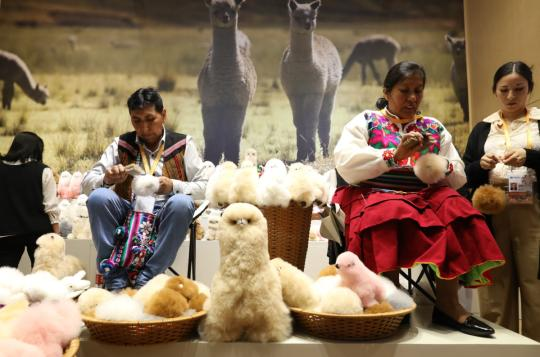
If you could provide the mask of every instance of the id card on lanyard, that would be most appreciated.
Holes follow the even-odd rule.
[[[524,167],[510,167],[507,171],[508,186],[506,190],[507,200],[508,204],[534,204],[534,184],[536,181],[535,175],[528,168]],[[505,136],[506,151],[512,148],[508,126],[506,122],[499,113],[502,122]],[[526,115],[527,137],[527,149],[532,149],[532,138],[530,128],[530,120],[528,111]]]

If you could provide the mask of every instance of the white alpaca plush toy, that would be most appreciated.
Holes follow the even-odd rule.
[[[437,183],[441,181],[445,178],[449,163],[447,159],[439,155],[431,153],[426,154],[421,156],[416,162],[414,168],[414,172],[417,177],[423,182],[427,184],[433,184]]]
[[[336,287],[323,294],[321,298],[320,311],[324,313],[341,314],[358,314],[363,312],[363,307],[360,299],[358,295],[350,289],[345,287]]]
[[[37,271],[25,276],[23,280],[23,288],[22,290],[27,297],[28,301],[32,302],[39,302],[45,300],[57,300],[66,298],[70,293],[69,289],[59,280],[57,278],[47,271]]]
[[[259,206],[275,206],[286,207],[289,205],[291,198],[291,194],[286,184],[287,170],[285,165],[281,160],[273,158],[266,163],[264,167],[263,173],[259,180],[257,188],[257,202]]]
[[[281,341],[289,337],[292,329],[289,311],[283,300],[280,279],[276,270],[270,263],[267,242],[267,222],[259,209],[248,203],[234,203],[224,210],[218,234],[220,246],[220,266],[212,281],[211,292],[212,303],[200,332],[204,339],[215,342],[229,342],[243,339],[255,342],[264,342]]]
[[[73,256],[65,254],[65,243],[64,238],[57,234],[51,233],[47,233],[38,238],[36,242],[38,246],[35,252],[35,263],[32,271],[36,272],[41,270],[50,272],[53,275],[58,278],[62,278],[66,276],[70,276],[75,274],[81,270],[84,270],[82,264],[79,259]]]
[[[240,168],[236,170],[234,175],[229,194],[229,203],[240,202],[255,204],[257,204],[257,197],[256,195],[258,180],[259,179],[256,167],[253,166],[249,167]]]
[[[86,202],[88,198],[85,194],[81,194],[73,201],[73,205],[71,207],[73,217],[72,220],[72,229],[71,233],[66,237],[69,239],[92,239],[91,230],[88,215],[88,211],[86,206]]]
[[[216,167],[215,171],[209,179],[206,190],[206,199],[210,201],[210,206],[214,208],[225,208],[229,203],[229,192],[234,178],[234,174],[237,168],[236,164],[230,161],[226,161]]]
[[[221,219],[222,211],[218,209],[209,209],[207,230],[206,228],[205,233],[204,239],[209,240],[216,240],[217,238],[217,233],[219,225],[219,223]]]
[[[328,202],[328,188],[324,178],[311,167],[300,163],[295,163],[290,166],[286,181],[292,200],[297,202],[306,207],[312,205],[315,201],[324,202]]]
[[[115,295],[107,290],[99,288],[90,288],[79,296],[77,303],[82,314],[91,317],[95,317],[95,310],[98,305],[103,302],[112,299]]]

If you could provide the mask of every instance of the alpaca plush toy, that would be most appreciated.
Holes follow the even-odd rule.
[[[274,206],[287,207],[289,204],[291,199],[291,195],[286,185],[287,170],[285,165],[281,160],[273,158],[268,161],[265,165],[257,187],[257,202],[259,206]]]
[[[218,234],[220,246],[220,266],[212,281],[211,294],[212,303],[200,332],[205,340],[228,342],[243,339],[255,342],[283,341],[291,335],[291,320],[288,309],[283,301],[280,279],[275,268],[271,265],[268,252],[267,222],[259,209],[248,203],[234,203],[224,210]]]
[[[291,199],[301,204],[302,206],[307,207],[317,201],[326,203],[328,199],[328,188],[324,178],[311,167],[300,163],[295,163],[290,166],[286,180],[286,184],[291,195]]]
[[[296,307],[304,309],[314,308],[320,302],[313,287],[313,283],[312,279],[296,267],[280,258],[275,258],[270,261],[279,273],[281,283],[283,299],[286,304],[291,307]]]
[[[35,262],[32,271],[35,272],[42,270],[49,272],[57,278],[62,278],[66,276],[70,276],[75,274],[81,270],[84,270],[82,264],[79,259],[71,255],[65,255],[65,243],[64,238],[57,234],[53,233],[48,233],[39,237],[36,242],[37,246],[38,246],[35,252]]]
[[[126,269],[129,280],[133,285],[139,273],[142,268],[154,251],[156,236],[154,225],[155,216],[153,212],[155,200],[154,194],[159,190],[159,178],[148,175],[141,175],[134,178],[132,184],[132,190],[135,195],[134,201],[132,204],[132,211],[129,213],[123,226],[118,227],[114,233],[115,237],[115,245],[109,258],[102,261],[99,266],[100,273],[107,274],[113,270]]]
[[[67,236],[68,239],[86,239],[91,240],[92,238],[87,207],[86,206],[86,202],[88,198],[85,194],[80,194],[76,199],[72,201],[72,205],[70,206],[72,223],[72,228],[71,232]]]
[[[234,178],[234,174],[237,168],[236,164],[230,161],[226,161],[217,166],[214,172],[209,179],[206,190],[206,199],[210,201],[210,206],[213,208],[225,208],[229,203],[229,192]]]
[[[79,296],[77,303],[82,314],[86,316],[93,317],[95,316],[95,310],[98,305],[103,302],[112,299],[114,296],[114,294],[105,289],[97,288],[90,288]]]
[[[336,287],[329,290],[321,296],[320,311],[324,313],[339,314],[358,314],[363,312],[363,307],[360,299],[358,295],[350,289],[346,287]]]
[[[74,199],[78,197],[80,195],[81,191],[81,183],[83,178],[83,174],[81,172],[77,171],[72,174],[69,184],[69,198]]]
[[[58,184],[57,193],[59,197],[65,199],[69,199],[70,197],[70,182],[72,175],[67,171],[63,171],[60,175]]]
[[[380,277],[366,267],[354,253],[346,251],[338,256],[336,262],[336,267],[341,278],[341,285],[349,288],[357,294],[360,298],[364,308],[368,308],[372,306],[383,302],[385,295],[385,286]]]
[[[257,198],[256,194],[258,181],[259,178],[256,167],[253,166],[249,167],[242,167],[235,171],[234,177],[230,187],[229,198],[229,203],[237,202],[241,202],[255,204],[257,203]]]

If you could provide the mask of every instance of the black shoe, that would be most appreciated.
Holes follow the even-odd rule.
[[[460,323],[441,311],[437,308],[434,308],[432,318],[432,322],[449,327],[459,331],[463,333],[480,337],[489,337],[495,332],[493,328],[477,319],[471,315],[462,323]]]

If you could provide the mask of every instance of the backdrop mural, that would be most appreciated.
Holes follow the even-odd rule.
[[[463,151],[468,133],[466,73],[463,34],[463,0],[438,1],[422,0],[297,0],[196,0],[184,1],[162,0],[5,0],[0,5],[0,79],[3,83],[0,123],[0,152],[5,153],[15,133],[22,130],[36,131],[45,141],[45,162],[56,171],[85,171],[95,162],[113,137],[131,129],[125,102],[130,93],[141,86],[154,86],[160,88],[168,113],[167,127],[193,136],[207,159],[216,162],[224,158],[236,161],[250,148],[256,148],[260,162],[276,157],[286,161],[307,160],[322,170],[332,167],[331,154],[343,126],[361,110],[371,108],[382,92],[381,83],[389,66],[400,60],[413,60],[425,65],[428,77],[422,111],[442,120],[452,134],[458,150]]]

